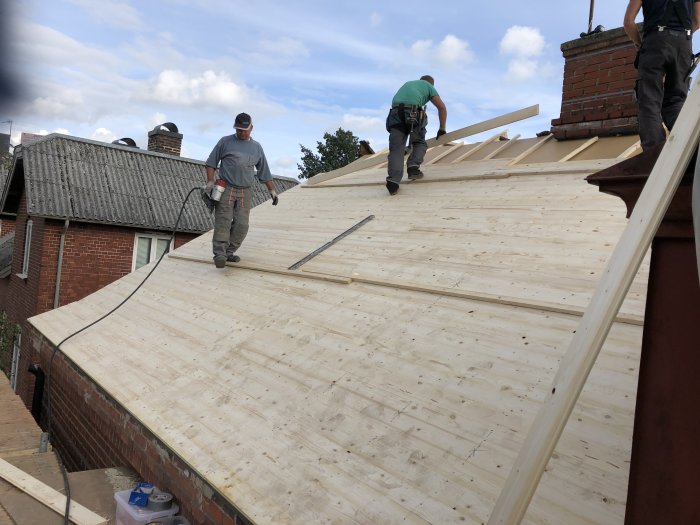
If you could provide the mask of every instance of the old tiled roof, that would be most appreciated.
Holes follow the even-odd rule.
[[[1,213],[16,213],[23,184],[27,199],[27,210],[30,215],[163,230],[173,230],[183,201],[192,188],[202,186],[206,179],[204,162],[112,144],[57,134],[51,134],[18,148],[15,166],[3,192],[0,208]],[[198,192],[194,192],[188,201],[177,230],[202,233],[213,228],[213,218],[204,205]],[[297,184],[293,179],[275,177],[275,187],[279,193]],[[258,183],[254,193],[254,206],[270,198],[267,190]]]

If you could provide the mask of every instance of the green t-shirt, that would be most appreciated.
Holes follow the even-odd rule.
[[[407,82],[397,91],[392,100],[392,106],[402,103],[408,105],[412,105],[423,106],[432,98],[439,95],[434,86],[427,81],[423,80],[413,80]]]

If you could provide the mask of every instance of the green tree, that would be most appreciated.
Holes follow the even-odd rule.
[[[11,322],[4,311],[0,312],[0,370],[9,377],[10,373],[13,344],[15,337],[19,330],[19,326]]]
[[[342,167],[357,159],[359,155],[359,139],[350,131],[346,131],[340,128],[334,134],[324,133],[324,142],[317,142],[317,154],[300,144],[302,155],[302,164],[297,164],[300,171],[299,178],[309,178],[319,173],[328,172]]]

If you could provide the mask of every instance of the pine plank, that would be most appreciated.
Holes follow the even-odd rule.
[[[47,506],[59,513],[64,512],[66,503],[66,497],[42,482],[22,471],[1,458],[0,459],[0,477],[11,483]],[[109,523],[105,518],[94,513],[81,505],[75,501],[71,501],[70,512],[69,519],[77,525],[103,525]]]

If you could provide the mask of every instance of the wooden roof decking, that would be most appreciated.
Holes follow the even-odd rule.
[[[169,255],[137,294],[112,316],[64,344],[61,350],[255,524],[357,523],[476,524],[485,523],[582,313],[626,221],[624,204],[585,182],[585,176],[612,163],[628,145],[618,144],[611,156],[585,161],[509,165],[515,157],[427,165],[423,181],[403,184],[398,195],[390,198],[384,187],[385,170],[376,167],[285,192],[278,207],[263,205],[252,211],[250,232],[240,251],[242,262],[217,271],[211,262],[209,232]],[[623,523],[648,263],[644,264],[623,306],[528,511],[524,523],[619,524]],[[146,267],[84,299],[30,320],[55,343],[118,304],[144,278]],[[294,271],[287,268],[369,216],[374,218]]]

